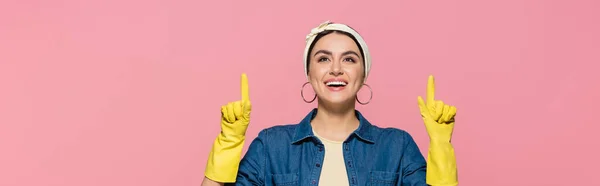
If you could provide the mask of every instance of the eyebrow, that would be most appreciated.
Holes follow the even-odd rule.
[[[331,51],[323,50],[317,50],[319,51],[315,52],[314,56],[319,55],[317,54],[322,53],[328,55],[332,55],[332,52]]]
[[[328,55],[332,55],[332,52],[331,51],[323,50],[318,50],[317,53],[316,51],[314,56],[318,55],[320,53]],[[359,57],[361,56],[357,53],[353,51],[347,51],[343,53],[342,52],[342,56],[348,55],[352,54],[357,56]]]
[[[360,55],[353,51],[347,51],[343,53],[342,52],[342,56],[348,55],[352,54],[355,55],[360,58]]]

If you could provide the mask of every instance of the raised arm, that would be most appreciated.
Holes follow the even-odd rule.
[[[455,121],[454,119],[457,110],[456,107],[444,104],[441,100],[435,100],[435,86],[434,77],[430,76],[428,81],[427,92],[427,103],[419,96],[418,99],[419,108],[430,139],[430,143],[428,152],[427,173],[427,184],[434,186],[454,186],[458,185],[456,161],[454,149],[451,143],[451,139]]]
[[[241,100],[229,103],[221,107],[221,132],[214,141],[208,160],[205,171],[205,178],[202,183],[202,186],[223,185],[222,183],[232,183],[236,181],[237,172],[245,140],[245,134],[250,121],[251,104],[249,98],[249,92],[247,76],[242,73],[241,80]]]

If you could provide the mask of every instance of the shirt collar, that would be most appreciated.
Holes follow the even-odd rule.
[[[317,113],[317,109],[315,108],[305,116],[305,117],[298,125],[295,131],[295,135],[293,139],[292,144],[296,144],[305,141],[305,139],[313,138],[316,139],[316,137],[313,132],[312,127],[310,123]],[[355,114],[359,121],[359,126],[350,136],[355,136],[364,141],[370,143],[374,143],[371,130],[373,126],[371,124],[358,110],[355,110]]]

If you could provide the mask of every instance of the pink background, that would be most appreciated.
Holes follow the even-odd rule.
[[[301,62],[305,35],[314,27],[326,20],[346,23],[358,30],[365,38],[372,52],[373,66],[368,82],[374,90],[373,103],[358,108],[376,125],[401,128],[410,131],[426,156],[428,137],[419,115],[416,97],[425,94],[427,75],[435,74],[438,98],[459,108],[453,141],[456,151],[461,185],[600,185],[597,175],[599,166],[598,111],[600,88],[600,4],[596,1],[552,1],[530,0],[488,1],[473,0],[455,1],[380,1],[374,4],[363,1],[169,1],[165,0],[43,1],[2,0],[0,8],[0,185],[5,186],[133,186],[194,186],[200,184],[212,141],[219,131],[220,105],[240,99],[239,76],[243,71],[248,74],[254,108],[248,138],[253,139],[261,129],[274,125],[298,122],[316,104],[305,104],[298,93],[305,80]]]

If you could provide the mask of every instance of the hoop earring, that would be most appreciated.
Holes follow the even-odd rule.
[[[303,92],[304,88],[308,83],[309,85],[309,82],[305,82],[307,83],[304,83],[301,89],[301,96],[303,100],[307,103],[311,103],[314,102],[317,97],[317,95],[315,94],[312,100],[309,101],[304,97]]]
[[[363,103],[364,102],[361,102],[358,98],[358,96],[356,96],[356,100],[359,104],[364,105],[365,105],[369,104],[372,99],[373,95],[373,92],[371,88],[368,84],[362,84],[365,86],[369,89],[370,93],[370,97],[368,101]]]

